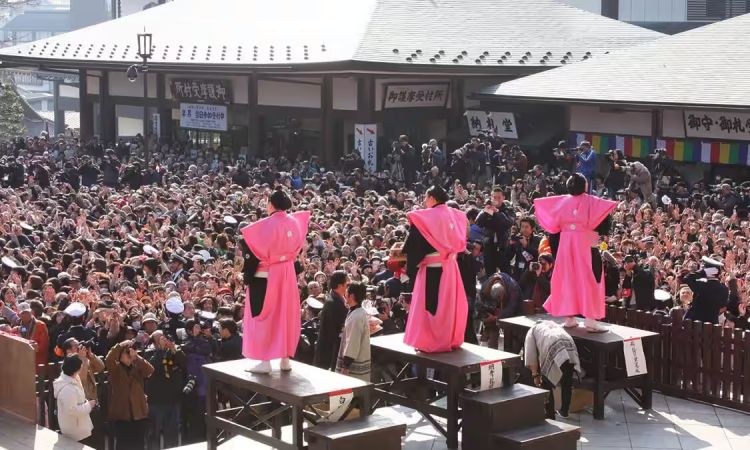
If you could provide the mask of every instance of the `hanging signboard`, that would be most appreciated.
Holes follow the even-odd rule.
[[[193,104],[188,103],[180,103],[180,126],[184,128],[219,131],[227,131],[227,107],[219,105]]]
[[[196,103],[229,104],[232,102],[232,97],[231,80],[188,79],[172,79],[170,84],[172,97],[180,102],[185,101]]]
[[[445,107],[446,107],[449,94],[449,83],[433,83],[431,84],[388,84],[384,85],[383,109],[402,108]]]
[[[364,169],[373,174],[377,169],[377,124],[355,124],[354,137],[354,145],[355,151],[359,152],[364,162]]]
[[[715,111],[694,111],[686,110],[684,113],[684,124],[687,137],[707,138],[733,140],[750,140],[750,114],[742,113]]]
[[[491,112],[472,110],[468,110],[465,112],[471,136],[477,136],[480,134],[488,135],[493,134],[498,137],[509,139],[518,139],[518,136],[514,114],[506,112]]]
[[[152,114],[151,125],[151,130],[154,136],[159,137],[161,137],[160,120],[160,114],[158,113],[154,113]]]

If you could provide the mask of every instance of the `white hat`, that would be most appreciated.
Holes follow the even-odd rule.
[[[200,310],[202,311],[198,311],[198,316],[203,319],[208,320],[214,320],[216,317],[216,313]]]
[[[179,295],[175,296],[168,298],[165,304],[166,310],[171,313],[176,314],[181,314],[184,310],[184,305]]]
[[[84,315],[86,311],[86,307],[83,303],[77,302],[73,302],[65,308],[64,312],[68,315],[72,317],[80,317]]]
[[[654,292],[654,296],[655,300],[661,302],[665,302],[671,300],[671,294],[665,290],[661,289],[656,289]]]
[[[312,309],[319,310],[323,308],[324,304],[319,300],[314,297],[309,297],[306,299],[307,307],[308,307]]]
[[[666,195],[664,195],[661,199],[663,204],[668,206],[671,205],[672,202],[670,198]]]
[[[206,250],[201,250],[197,253],[200,254],[202,257],[204,262],[205,261],[209,261],[213,259],[209,252]]]
[[[143,246],[143,249],[144,253],[150,256],[158,252],[158,250],[154,247],[148,244],[147,244]]]
[[[142,324],[144,324],[149,321],[158,322],[156,317],[155,314],[151,313],[148,313],[144,315],[141,321]]]
[[[31,307],[29,303],[25,302],[22,302],[17,304],[18,313],[29,312],[31,312]]]
[[[238,223],[235,217],[234,217],[230,215],[227,215],[223,217],[223,220],[226,224],[231,225],[235,225]]]
[[[204,257],[200,254],[196,254],[191,258],[193,262],[194,261],[199,261],[203,262],[205,261]]]

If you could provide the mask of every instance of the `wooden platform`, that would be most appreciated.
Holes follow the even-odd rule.
[[[574,328],[564,328],[576,343],[586,377],[580,385],[594,392],[594,406],[593,417],[600,420],[604,420],[604,402],[608,393],[617,389],[623,389],[640,407],[650,410],[652,401],[652,373],[654,349],[660,338],[659,334],[644,330],[616,325],[603,324],[608,328],[607,332],[591,333],[581,326]],[[504,333],[504,347],[506,351],[520,351],[523,347],[527,331],[541,320],[550,320],[562,324],[565,319],[553,317],[547,314],[539,314],[502,319],[497,322]],[[627,377],[623,362],[623,341],[630,338],[641,338],[648,371],[645,375]],[[584,319],[578,319],[579,323]]]
[[[25,421],[14,417],[8,414],[0,412],[0,449],[6,450],[93,450],[92,448],[84,445],[65,437],[60,434],[46,428]]]
[[[376,394],[379,402],[402,405],[416,410],[432,424],[434,428],[446,437],[446,444],[449,449],[456,449],[458,445],[458,435],[462,417],[459,401],[460,394],[465,391],[467,383],[467,374],[479,374],[481,362],[501,360],[503,369],[503,384],[509,385],[513,383],[517,368],[521,362],[520,355],[466,343],[452,352],[434,353],[419,352],[403,342],[403,333],[377,337],[371,340],[372,355],[378,376],[383,378],[376,380]],[[434,369],[439,375],[438,380],[426,376],[426,369]],[[448,424],[444,426],[435,418],[445,418]]]
[[[370,395],[372,384],[347,376],[320,369],[310,365],[292,361],[292,371],[282,373],[275,364],[271,374],[254,374],[247,371],[255,362],[247,359],[204,365],[207,382],[206,413],[207,435],[207,448],[212,450],[231,443],[229,436],[242,436],[266,445],[256,448],[275,448],[291,450],[300,450],[306,448],[303,431],[308,424],[315,425],[321,420],[321,415],[310,406],[322,403],[327,404],[332,393],[343,390],[352,390],[362,415],[370,414]],[[234,405],[242,405],[223,410],[218,409],[218,393],[221,389]],[[285,426],[288,422],[288,413],[291,413],[291,425]],[[246,419],[243,425],[240,418]]]

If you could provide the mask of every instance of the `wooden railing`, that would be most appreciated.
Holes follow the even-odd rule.
[[[654,387],[667,395],[707,402],[740,410],[750,412],[750,332],[735,330],[708,323],[678,319],[637,310],[629,310],[619,307],[607,306],[606,322],[660,333],[661,339],[656,349],[653,366],[650,370],[653,375]]]

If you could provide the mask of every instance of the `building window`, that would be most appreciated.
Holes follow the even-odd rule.
[[[687,19],[698,21],[715,21],[737,16],[750,12],[750,0],[687,0]]]

